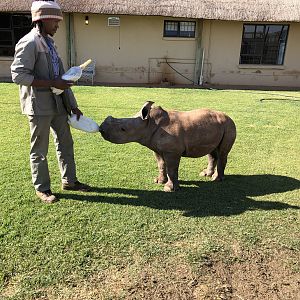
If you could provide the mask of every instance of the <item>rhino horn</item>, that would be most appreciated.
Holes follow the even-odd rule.
[[[155,103],[151,101],[147,101],[143,106],[140,111],[140,116],[143,120],[148,119],[150,113],[151,107],[151,106]]]

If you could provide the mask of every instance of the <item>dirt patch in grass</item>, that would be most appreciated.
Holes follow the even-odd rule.
[[[119,268],[112,268],[100,274],[95,275],[83,283],[72,287],[71,286],[53,290],[47,292],[47,298],[40,298],[50,300],[64,300],[68,299],[77,300],[90,299],[88,300],[109,299],[193,299],[193,294],[194,288],[198,283],[193,276],[191,268],[180,262],[176,264],[164,263],[161,262],[148,265],[142,267],[138,264]]]
[[[291,300],[300,299],[300,283],[299,262],[299,254],[292,251],[285,251],[271,255],[260,252],[255,252],[244,254],[233,262],[226,262],[217,259],[211,260],[209,259],[198,269],[202,275],[198,277],[199,283],[194,290],[194,299],[243,299],[247,300],[254,299],[278,299]]]
[[[70,285],[58,286],[44,290],[36,291],[35,295],[32,295],[34,299],[53,300],[79,300],[120,299],[137,300],[142,299],[161,300],[159,299],[182,300],[186,299],[207,300],[219,299],[224,300],[278,299],[291,300],[300,299],[300,289],[299,252],[290,250],[269,253],[265,251],[261,252],[247,252],[236,249],[236,256],[230,258],[215,254],[211,257],[203,257],[201,263],[192,267],[183,261],[162,261],[142,266],[141,261],[129,266],[123,266],[102,271],[81,282],[70,280]],[[3,296],[13,296],[9,293],[4,293]]]

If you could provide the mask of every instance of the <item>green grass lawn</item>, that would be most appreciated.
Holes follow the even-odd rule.
[[[135,143],[116,145],[103,140],[99,134],[89,134],[72,129],[75,146],[75,153],[79,179],[95,187],[92,193],[66,192],[60,191],[60,178],[53,144],[51,140],[48,157],[53,191],[62,201],[52,205],[43,204],[36,197],[31,182],[29,163],[29,127],[27,118],[20,113],[17,85],[0,83],[1,126],[0,137],[0,299],[245,299],[300,299],[300,269],[299,265],[300,235],[299,217],[300,199],[300,92],[233,91],[225,90],[94,87],[75,86],[73,90],[83,113],[101,124],[106,116],[127,117],[134,115],[148,99],[166,109],[187,110],[204,107],[224,111],[235,121],[237,128],[237,140],[230,153],[224,182],[217,183],[198,176],[207,163],[206,157],[196,159],[182,158],[179,174],[181,190],[175,193],[164,193],[162,185],[154,185],[153,180],[157,173],[155,160],[150,150]],[[260,101],[263,97],[274,100]],[[299,97],[293,99],[282,95]]]

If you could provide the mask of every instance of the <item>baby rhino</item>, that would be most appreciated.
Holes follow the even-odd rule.
[[[221,112],[205,109],[199,109],[185,112],[175,111],[167,111],[160,107],[153,106],[154,102],[148,101],[143,106],[138,114],[130,118],[115,118],[108,116],[100,126],[100,131],[104,139],[117,144],[132,142],[137,142],[153,150],[157,161],[159,173],[154,182],[164,184],[164,191],[169,192],[179,190],[178,173],[179,165],[181,157],[201,157],[208,154],[208,167],[202,171],[201,175],[206,176],[212,176],[213,180],[221,181],[224,177],[224,171],[227,161],[227,157],[234,143],[236,136],[236,128],[234,122],[228,116]]]

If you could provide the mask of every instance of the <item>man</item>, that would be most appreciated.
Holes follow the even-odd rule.
[[[82,114],[78,107],[74,96],[70,88],[73,83],[69,81],[62,80],[61,76],[64,72],[63,66],[58,54],[52,38],[59,27],[59,23],[62,19],[62,12],[58,4],[54,1],[34,1],[31,8],[32,20],[34,27],[31,32],[26,35],[20,40],[16,46],[14,60],[11,66],[12,80],[20,86],[20,98],[22,113],[28,116],[30,127],[31,140],[30,159],[32,179],[37,195],[41,200],[47,203],[52,203],[58,200],[56,196],[52,194],[50,187],[50,179],[47,160],[50,127],[53,133],[62,181],[62,189],[67,190],[88,191],[90,187],[78,181],[76,175],[76,170],[74,156],[73,141],[68,123],[68,113],[72,112],[77,115],[78,120]],[[51,88],[57,88],[65,91],[60,96],[53,93]]]

